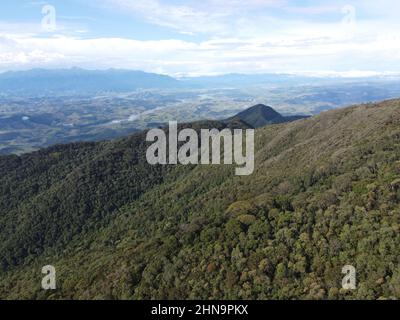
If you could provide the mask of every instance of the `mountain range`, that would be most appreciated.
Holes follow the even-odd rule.
[[[168,76],[140,71],[114,69],[104,70],[88,70],[77,68],[69,69],[35,69],[24,71],[19,71],[7,72],[0,74],[0,91],[7,93],[19,93],[39,95],[54,93],[60,94],[106,92],[126,92],[138,89],[146,89],[157,88],[162,89],[179,87],[180,83],[175,79]]]
[[[119,69],[97,70],[89,70],[74,67],[69,69],[35,69],[20,71],[12,71],[0,73],[0,93],[7,94],[40,95],[55,95],[88,94],[110,92],[128,92],[140,89],[205,89],[242,88],[246,87],[279,85],[285,87],[303,85],[330,85],[352,81],[359,83],[385,81],[384,77],[359,78],[321,77],[286,74],[230,74],[211,76],[185,77],[174,78],[170,76],[140,71]],[[388,78],[387,80],[393,80],[397,78]]]
[[[183,89],[220,88],[234,86],[244,86],[266,84],[297,84],[314,80],[313,78],[290,75],[278,74],[268,74],[250,75],[232,74],[204,77],[185,77],[177,79],[169,76],[140,71],[119,69],[97,70],[90,70],[78,68],[73,68],[69,69],[36,69],[21,71],[13,71],[0,73],[0,92],[7,93],[15,93],[32,95],[65,94],[82,94],[106,92],[127,92],[139,89]]]
[[[255,129],[255,172],[249,176],[239,177],[234,175],[234,166],[179,165],[150,166],[145,157],[145,131],[117,140],[58,145],[19,156],[0,156],[0,298],[5,299],[303,299],[400,299],[399,246],[400,242],[400,99],[324,112],[317,116],[288,123],[274,124]],[[57,270],[57,291],[40,290],[41,267],[52,264]],[[357,269],[357,290],[342,290],[342,267],[350,264]],[[266,118],[278,115],[268,108],[259,106],[240,116],[246,119],[257,119],[260,114]],[[221,129],[229,127],[225,122],[205,121],[185,125],[197,129],[207,127]],[[235,125],[232,120],[230,127],[245,125],[243,121]]]

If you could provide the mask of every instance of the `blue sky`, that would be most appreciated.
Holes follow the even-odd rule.
[[[365,75],[385,73],[400,73],[400,0],[323,1],[309,0],[91,0],[36,1],[32,0],[2,0],[0,4],[0,71],[28,69],[38,67],[50,68],[71,67],[75,66],[94,69],[117,68],[137,69],[173,75],[194,75],[238,72],[242,73],[285,72],[328,75]]]

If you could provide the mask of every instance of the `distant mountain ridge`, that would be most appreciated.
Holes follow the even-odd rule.
[[[0,73],[0,93],[12,93],[33,95],[60,94],[75,94],[99,92],[127,92],[139,89],[161,89],[170,88],[191,89],[242,88],[246,86],[271,85],[290,86],[295,85],[345,83],[347,78],[333,77],[319,77],[302,75],[271,73],[251,74],[226,74],[214,76],[181,77],[175,78],[171,76],[135,70],[123,69],[91,70],[74,67],[69,69],[35,69],[20,71],[11,71]],[[363,78],[363,80],[376,80],[376,78]]]
[[[240,120],[248,124],[254,128],[258,128],[270,124],[277,124],[289,122],[294,121],[301,119],[308,118],[308,116],[297,115],[295,116],[284,116],[277,112],[272,107],[262,104],[258,104],[245,110],[239,113],[233,117],[226,120],[227,121]]]
[[[200,77],[176,78],[165,75],[135,70],[123,69],[91,70],[73,67],[69,69],[35,69],[20,71],[11,71],[0,73],[0,92],[8,92],[29,94],[68,93],[86,93],[110,91],[115,92],[126,92],[138,89],[192,88],[211,88],[250,85],[255,85],[269,83],[293,83],[306,82],[314,79],[313,78],[282,74],[258,74],[254,75],[240,74],[230,74],[218,76]]]
[[[152,73],[148,73],[141,71],[123,70],[119,69],[97,70],[88,70],[77,68],[69,69],[56,69],[52,70],[42,69],[34,69],[26,71],[7,72],[0,74],[0,91],[5,92],[36,94],[44,94],[53,92],[64,93],[89,93],[107,91],[119,92],[132,91],[136,89],[169,88],[179,87],[180,83],[179,81],[169,76]]]

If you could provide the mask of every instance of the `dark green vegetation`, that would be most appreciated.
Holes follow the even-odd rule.
[[[268,106],[262,104],[258,104],[246,110],[241,112],[235,116],[229,119],[228,121],[235,119],[241,120],[248,124],[253,128],[257,128],[272,124],[277,124],[294,121],[306,118],[306,116],[290,116],[286,117],[277,112],[272,108]]]
[[[255,173],[247,177],[234,176],[234,166],[147,166],[144,154],[146,147],[143,134],[108,142],[71,144],[53,147],[26,155],[0,157],[0,298],[148,299],[152,298],[235,299],[354,299],[400,298],[400,99],[376,104],[369,104],[327,112],[312,118],[256,129]],[[51,292],[40,290],[41,267],[49,263],[56,267],[58,290]],[[357,268],[357,290],[346,292],[341,289],[342,267],[349,264]],[[224,128],[218,121],[192,124],[196,128],[207,126]]]

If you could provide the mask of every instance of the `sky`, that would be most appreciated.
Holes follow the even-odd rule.
[[[36,68],[63,68],[78,67],[90,69],[101,69],[116,68],[140,70],[176,76],[190,76],[235,73],[289,73],[321,75],[363,76],[379,74],[400,74],[400,1],[396,0],[324,0],[126,0],[54,0],[50,1],[2,0],[0,4],[0,72]]]

